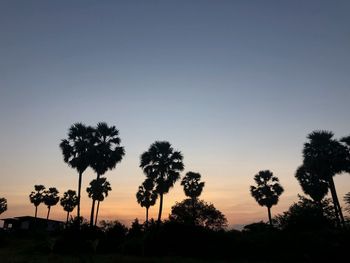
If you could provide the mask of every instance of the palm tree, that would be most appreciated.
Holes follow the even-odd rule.
[[[47,217],[47,221],[49,219],[49,215],[50,213],[51,207],[57,204],[59,200],[59,198],[58,194],[59,194],[58,190],[54,187],[50,187],[47,191],[44,192],[44,194],[43,198],[44,202],[48,209]]]
[[[97,200],[98,202],[96,212],[95,223],[95,227],[96,225],[98,216],[100,201],[101,203],[104,199],[104,198],[108,196],[108,192],[112,190],[111,186],[110,188],[110,183],[104,177],[100,177],[100,178],[92,180],[89,187],[88,186],[86,190],[87,192],[89,197],[96,201]]]
[[[273,175],[272,171],[266,170],[264,171],[259,171],[259,173],[254,176],[254,179],[257,185],[258,186],[251,186],[250,189],[251,194],[255,199],[258,203],[258,204],[262,206],[266,206],[268,210],[269,223],[272,225],[271,208],[272,206],[278,204],[279,196],[283,193],[284,189],[282,187],[279,183],[279,179]]]
[[[35,191],[32,191],[30,195],[29,196],[30,202],[34,204],[35,208],[35,220],[37,217],[37,211],[38,207],[43,201],[45,189],[45,186],[41,185],[35,185],[34,187]]]
[[[334,208],[338,224],[344,224],[344,219],[337,195],[335,186],[333,176],[344,171],[348,168],[348,164],[349,154],[346,147],[332,137],[335,135],[329,131],[314,131],[308,135],[308,142],[304,144],[303,153],[303,165],[310,171],[324,181],[328,182],[334,206]]]
[[[78,202],[78,198],[75,190],[69,190],[65,192],[64,193],[64,194],[60,201],[60,203],[64,210],[65,211],[67,212],[66,224],[68,223],[69,215],[74,209],[77,206]]]
[[[183,157],[180,151],[174,151],[169,142],[165,141],[157,141],[152,144],[148,150],[141,155],[141,162],[140,166],[145,174],[147,178],[151,179],[155,185],[155,189],[157,193],[160,197],[160,203],[157,223],[160,224],[161,220],[162,209],[163,203],[163,195],[167,193],[170,189],[180,177],[180,172],[184,170]]]
[[[0,198],[0,214],[1,214],[7,210],[7,199],[5,198]]]
[[[93,129],[89,126],[85,126],[84,124],[80,123],[74,123],[69,129],[68,134],[68,138],[61,141],[60,146],[63,154],[64,160],[69,166],[77,170],[79,174],[78,185],[78,199],[77,216],[80,220],[80,207],[81,193],[82,177],[83,173],[87,168],[90,164],[91,154],[91,141]]]
[[[136,194],[137,201],[141,206],[146,208],[146,225],[148,225],[148,215],[149,207],[155,205],[157,197],[158,197],[157,193],[154,190],[154,185],[152,181],[148,179],[146,179],[141,186],[140,185],[138,191]]]
[[[201,176],[199,173],[189,172],[187,172],[181,182],[181,185],[183,185],[185,194],[186,196],[190,197],[192,205],[192,218],[193,224],[195,223],[196,215],[196,205],[198,197],[201,195],[203,189],[205,184],[204,182],[200,182]]]
[[[307,194],[319,205],[321,205],[321,202],[323,198],[327,195],[329,187],[328,182],[323,179],[318,177],[317,175],[310,171],[305,167],[304,166],[300,166],[297,170],[295,176],[299,182],[305,194]]]
[[[119,137],[119,132],[114,125],[109,127],[106,122],[100,122],[94,130],[92,141],[93,142],[91,163],[90,165],[97,175],[96,181],[109,170],[115,169],[116,164],[120,162],[125,154],[124,148],[119,145],[121,141]],[[95,207],[95,199],[93,199],[92,204],[90,220],[90,226],[93,226],[94,213]]]

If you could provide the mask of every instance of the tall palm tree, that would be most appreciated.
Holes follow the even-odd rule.
[[[44,194],[43,198],[44,202],[48,209],[47,217],[47,221],[49,219],[49,215],[50,213],[51,207],[56,205],[57,204],[59,200],[59,195],[58,197],[59,191],[54,187],[50,187],[49,189],[44,192]]]
[[[191,199],[192,207],[192,218],[193,224],[195,224],[196,216],[196,205],[198,197],[201,195],[203,189],[205,184],[204,182],[200,182],[201,176],[199,173],[189,172],[187,172],[185,176],[183,178],[181,182],[181,185],[183,185],[185,194],[187,196]]]
[[[67,190],[64,194],[60,201],[60,203],[64,210],[65,211],[67,212],[66,224],[68,223],[69,215],[74,209],[77,206],[78,202],[78,197],[75,190]]]
[[[309,141],[304,144],[303,153],[303,165],[310,171],[319,177],[319,178],[328,182],[334,206],[336,217],[339,225],[344,224],[344,219],[337,195],[335,186],[333,176],[344,171],[348,168],[348,164],[349,154],[346,147],[340,143],[340,142],[333,138],[334,134],[329,131],[314,131],[307,136]]]
[[[97,176],[96,181],[109,170],[115,169],[116,164],[120,162],[125,154],[124,148],[120,146],[121,141],[119,137],[119,132],[115,126],[109,126],[104,122],[100,122],[94,130],[92,142],[93,142],[91,163],[90,165],[92,169],[96,172]],[[92,199],[92,204],[90,220],[90,226],[93,226],[94,213],[96,200]]]
[[[173,187],[175,183],[180,177],[180,172],[184,170],[183,157],[180,151],[174,151],[170,143],[166,141],[157,141],[152,144],[148,150],[141,155],[141,161],[140,166],[145,174],[147,178],[151,179],[154,182],[156,191],[160,197],[160,203],[159,208],[158,219],[157,223],[160,224],[161,220],[162,209],[163,203],[163,195],[167,193]]]
[[[328,182],[323,179],[319,177],[315,174],[302,165],[297,170],[295,176],[299,182],[305,194],[309,195],[318,205],[321,205],[321,202],[323,198],[327,195],[329,187]]]
[[[258,203],[258,204],[262,206],[266,206],[268,210],[269,223],[272,225],[271,208],[272,206],[278,204],[279,196],[283,193],[284,189],[282,187],[279,183],[279,179],[273,175],[272,171],[266,170],[264,171],[259,171],[259,173],[254,176],[254,179],[257,185],[258,186],[251,186],[250,189],[251,194],[255,199]]]
[[[91,140],[92,136],[93,128],[85,125],[81,123],[74,123],[69,129],[68,134],[68,138],[61,141],[60,146],[63,156],[65,162],[72,168],[76,169],[79,175],[78,184],[78,199],[77,216],[80,220],[80,209],[81,191],[82,179],[83,172],[87,169],[90,164],[91,158]]]
[[[44,200],[44,198],[45,186],[41,185],[35,185],[34,188],[35,190],[31,192],[29,196],[30,202],[34,204],[35,208],[35,220],[37,217],[37,211],[38,207]]]
[[[1,214],[7,210],[7,199],[5,198],[0,198],[0,214]]]
[[[154,205],[155,205],[158,196],[157,194],[154,190],[154,185],[152,181],[148,179],[146,179],[140,187],[139,185],[139,188],[136,194],[136,197],[137,201],[141,206],[146,208],[146,226],[148,223],[148,212],[150,207]]]
[[[108,195],[108,192],[112,190],[111,186],[110,188],[110,183],[104,177],[100,177],[100,178],[92,180],[89,187],[88,186],[86,190],[87,192],[89,197],[96,201],[98,201],[96,212],[95,223],[95,227],[97,223],[98,214],[99,210],[100,202],[104,201],[105,197],[109,196]]]

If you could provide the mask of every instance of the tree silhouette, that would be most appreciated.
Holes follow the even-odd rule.
[[[0,214],[1,214],[7,210],[7,199],[5,198],[0,198]]]
[[[116,164],[120,162],[125,154],[124,148],[119,145],[121,141],[119,137],[119,132],[115,126],[109,126],[104,122],[99,122],[94,130],[94,131],[92,140],[93,144],[91,168],[96,172],[97,176],[96,181],[109,170],[115,169]],[[94,221],[95,203],[97,199],[93,199],[92,204],[90,220],[90,225],[92,228]]]
[[[329,131],[314,131],[307,136],[309,141],[304,144],[303,153],[304,158],[303,163],[307,170],[318,176],[322,180],[328,182],[333,201],[335,213],[337,218],[338,224],[344,224],[344,219],[336,192],[333,176],[344,171],[348,168],[348,164],[349,154],[345,146],[333,138],[334,134]]]
[[[100,203],[101,202],[105,199],[104,198],[108,196],[108,192],[112,190],[111,186],[110,188],[110,183],[104,177],[100,177],[100,178],[92,180],[89,187],[88,186],[86,190],[87,192],[89,197],[96,201],[98,201],[96,212],[95,222],[95,226],[96,226],[98,215]]]
[[[146,226],[148,223],[148,215],[149,207],[155,205],[158,196],[157,194],[154,190],[154,185],[151,179],[146,179],[141,186],[140,185],[138,191],[136,194],[137,201],[141,206],[146,208]]]
[[[199,173],[189,172],[187,172],[181,182],[181,185],[183,185],[185,194],[187,196],[191,199],[192,205],[192,220],[194,225],[196,217],[196,208],[195,208],[197,201],[197,199],[201,194],[205,184],[204,182],[200,182],[201,176]]]
[[[60,201],[60,203],[64,210],[65,211],[67,212],[66,224],[68,223],[69,215],[74,209],[77,206],[78,202],[78,197],[75,190],[67,190],[64,194]]]
[[[78,203],[77,212],[78,222],[80,222],[80,206],[81,194],[82,178],[83,172],[87,169],[90,164],[91,160],[91,143],[93,128],[85,125],[81,123],[74,123],[69,129],[68,134],[68,138],[61,141],[60,146],[63,156],[65,162],[71,167],[77,170],[79,174],[78,185]]]
[[[272,225],[271,210],[272,206],[278,204],[279,196],[283,193],[284,189],[282,187],[279,183],[279,179],[273,175],[272,171],[266,170],[264,171],[259,171],[259,173],[254,176],[254,179],[257,185],[258,186],[251,186],[250,189],[251,194],[255,199],[258,203],[258,204],[262,206],[266,206],[268,210],[269,223]]]
[[[145,174],[147,178],[151,179],[155,185],[155,189],[157,193],[160,197],[160,203],[159,208],[158,219],[157,223],[160,224],[161,220],[162,211],[163,203],[163,195],[169,192],[170,188],[174,186],[175,182],[180,178],[180,172],[184,170],[183,157],[180,151],[174,151],[169,142],[165,141],[157,141],[152,144],[148,150],[141,155],[141,161],[140,166]]]
[[[43,200],[48,209],[47,217],[47,221],[49,219],[49,215],[50,213],[51,207],[56,205],[58,203],[59,199],[58,193],[59,194],[58,190],[54,187],[50,187],[48,190],[44,191]]]
[[[316,203],[320,204],[323,198],[327,195],[329,186],[327,181],[319,177],[315,174],[312,172],[308,171],[306,167],[302,166],[300,166],[297,170],[295,176],[299,182],[302,188],[303,192],[311,197]]]
[[[30,193],[29,197],[30,201],[35,207],[35,220],[37,217],[37,211],[38,207],[44,200],[44,198],[45,186],[41,185],[35,185],[34,188],[35,190]]]
[[[344,200],[344,201],[347,206],[345,209],[349,214],[350,212],[350,193],[349,191],[346,195],[345,193]]]
[[[215,208],[213,204],[209,204],[201,200],[196,199],[196,204],[195,209],[196,217],[193,222],[193,206],[192,199],[188,198],[179,203],[176,203],[171,209],[171,213],[169,216],[169,220],[184,224],[200,226],[211,229],[215,230],[219,230],[224,228],[227,224],[227,220],[221,212]]]

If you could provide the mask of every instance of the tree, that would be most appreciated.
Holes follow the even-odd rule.
[[[255,199],[258,203],[258,204],[262,206],[266,206],[268,210],[269,223],[272,225],[271,208],[272,206],[278,204],[279,196],[283,193],[284,189],[282,187],[279,183],[279,179],[273,175],[272,171],[266,170],[264,171],[259,171],[259,173],[254,176],[254,179],[257,185],[258,186],[251,186],[250,189],[251,194]]]
[[[84,172],[90,164],[91,160],[91,156],[92,138],[93,128],[85,125],[81,123],[74,123],[69,129],[68,134],[68,138],[61,141],[60,146],[63,156],[64,160],[68,165],[74,169],[76,169],[79,175],[78,184],[78,203],[77,212],[78,222],[80,222],[80,204],[81,196],[82,176]]]
[[[89,197],[96,201],[98,201],[97,210],[96,208],[95,226],[96,226],[98,215],[99,210],[100,202],[104,201],[105,197],[109,196],[108,195],[108,192],[112,190],[111,186],[110,188],[110,183],[104,177],[100,177],[100,178],[92,180],[89,187],[88,186],[86,190],[87,192]]]
[[[54,187],[50,187],[49,189],[45,191],[43,196],[43,200],[48,209],[47,217],[47,221],[49,219],[49,215],[50,213],[51,207],[56,205],[57,204],[59,200],[59,195],[58,197],[59,191]]]
[[[137,194],[136,192],[136,197],[137,201],[141,206],[146,208],[146,226],[148,223],[148,215],[149,207],[155,205],[158,196],[157,194],[154,190],[154,186],[153,182],[149,179],[146,179],[141,186],[140,185]]]
[[[349,191],[346,195],[345,193],[344,200],[344,201],[347,206],[345,209],[349,214],[350,212],[350,193]]]
[[[0,214],[1,214],[7,210],[7,199],[5,198],[0,198]]]
[[[219,230],[224,228],[227,224],[227,220],[221,212],[215,208],[213,204],[209,204],[201,200],[196,199],[195,211],[196,215],[194,222],[193,221],[193,206],[192,199],[188,198],[179,203],[176,203],[171,209],[171,213],[169,216],[169,220],[179,223],[191,225],[193,224],[197,226],[200,226],[214,230]]]
[[[78,197],[75,190],[67,190],[64,194],[60,201],[60,203],[64,210],[65,211],[67,212],[66,224],[68,223],[69,215],[74,209],[78,204]]]
[[[340,143],[340,142],[333,138],[334,134],[329,131],[314,131],[307,136],[308,142],[304,144],[303,153],[303,165],[311,172],[316,175],[322,180],[328,182],[334,206],[335,213],[337,218],[338,224],[344,224],[344,219],[336,192],[333,176],[344,171],[348,168],[348,164],[349,154],[346,147]]]
[[[121,141],[119,137],[119,132],[114,125],[109,127],[106,122],[100,122],[94,130],[92,141],[93,143],[92,151],[91,168],[96,172],[97,176],[96,180],[99,180],[100,176],[104,175],[107,171],[115,168],[116,164],[120,162],[125,154],[124,148],[120,146]],[[94,221],[95,203],[97,199],[93,199],[92,204],[90,220],[90,225],[92,228]]]
[[[315,174],[307,169],[306,167],[302,166],[300,166],[297,170],[295,176],[299,182],[302,188],[303,192],[311,197],[316,203],[320,204],[323,198],[327,195],[329,187],[328,182],[323,179],[319,177]]]
[[[44,198],[45,186],[41,185],[35,185],[34,188],[35,190],[30,193],[29,198],[31,203],[34,204],[35,208],[35,220],[37,217],[37,211],[38,207],[44,200]]]
[[[172,188],[177,180],[180,178],[180,172],[184,170],[183,157],[180,151],[174,151],[170,143],[166,141],[157,141],[152,144],[148,150],[141,155],[141,159],[140,166],[145,174],[147,178],[151,179],[155,185],[155,189],[157,193],[160,197],[160,201],[158,217],[157,223],[160,224],[161,220],[162,211],[163,203],[163,195],[169,192],[170,188]]]
[[[193,223],[195,223],[196,213],[196,209],[195,207],[197,203],[197,199],[201,194],[205,184],[204,182],[200,182],[201,177],[200,173],[188,172],[184,177],[181,182],[181,185],[183,185],[185,194],[187,196],[191,199],[192,205],[192,219]]]

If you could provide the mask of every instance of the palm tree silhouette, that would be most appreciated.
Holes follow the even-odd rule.
[[[0,214],[1,214],[7,210],[7,199],[5,198],[0,198]]]
[[[50,187],[49,189],[44,192],[44,194],[43,198],[44,202],[48,209],[47,217],[47,221],[49,219],[49,215],[50,213],[51,207],[57,204],[59,200],[59,198],[58,194],[59,194],[58,190],[54,187]]]
[[[266,206],[268,210],[269,223],[272,225],[271,208],[272,206],[278,204],[279,196],[283,193],[284,189],[282,187],[279,183],[279,179],[273,175],[272,171],[266,170],[264,171],[259,171],[259,173],[254,176],[254,179],[257,185],[258,186],[251,186],[250,189],[251,194],[255,199],[258,203],[258,204],[262,206]]]
[[[199,173],[189,172],[187,172],[185,176],[183,178],[181,182],[181,185],[183,185],[185,194],[186,196],[190,197],[192,205],[192,218],[193,224],[195,224],[196,214],[196,205],[198,197],[201,195],[203,189],[205,184],[204,182],[200,182],[201,176]]]
[[[333,176],[344,171],[348,168],[348,164],[349,154],[346,147],[332,137],[335,135],[329,131],[314,131],[307,136],[308,142],[304,144],[303,153],[303,165],[310,171],[316,175],[322,180],[328,182],[334,206],[336,217],[339,225],[344,223],[344,219],[337,195],[335,186]]]
[[[74,209],[77,206],[78,202],[78,197],[75,190],[67,190],[64,194],[60,201],[60,203],[64,210],[65,211],[67,212],[66,224],[68,223],[69,215]]]
[[[60,147],[63,154],[64,160],[69,166],[77,170],[79,174],[78,185],[78,199],[77,216],[80,220],[80,208],[81,192],[82,178],[83,173],[87,168],[90,164],[91,158],[91,140],[92,136],[93,128],[85,125],[81,123],[75,123],[69,128],[68,135],[68,139],[61,140]]]
[[[30,202],[34,204],[35,208],[35,220],[37,217],[37,210],[39,205],[44,201],[43,198],[44,198],[45,186],[41,185],[35,185],[34,187],[35,191],[32,191],[29,196]]]
[[[116,164],[120,162],[125,154],[124,148],[119,145],[121,141],[119,137],[119,132],[114,125],[109,127],[106,122],[100,122],[94,130],[92,142],[93,142],[91,164],[92,169],[96,172],[97,176],[96,181],[109,170],[111,170],[116,167]],[[90,220],[90,225],[92,228],[94,221],[94,217],[95,203],[96,199],[92,199],[92,204]]]
[[[89,187],[88,186],[86,190],[87,192],[89,197],[96,201],[97,200],[98,202],[96,212],[95,223],[95,225],[96,227],[98,215],[100,203],[101,202],[105,199],[104,198],[108,196],[108,192],[112,190],[111,186],[110,188],[110,183],[104,177],[100,177],[100,178],[92,180]]]
[[[307,168],[303,166],[300,166],[297,170],[295,176],[299,182],[301,186],[304,193],[308,195],[320,206],[321,204],[322,199],[327,195],[329,187],[328,182],[318,176],[312,172],[307,170]]]
[[[158,196],[157,194],[154,190],[154,185],[151,179],[146,179],[140,187],[139,185],[139,188],[136,194],[137,201],[141,206],[146,208],[146,225],[148,225],[148,215],[149,207],[155,205]]]
[[[144,152],[141,156],[141,162],[140,166],[143,170],[146,176],[154,182],[156,191],[160,197],[160,203],[157,223],[160,224],[161,220],[162,209],[163,203],[163,195],[167,193],[170,189],[180,177],[180,172],[184,170],[183,157],[180,151],[174,151],[169,142],[165,141],[155,141],[150,147],[148,151]]]

